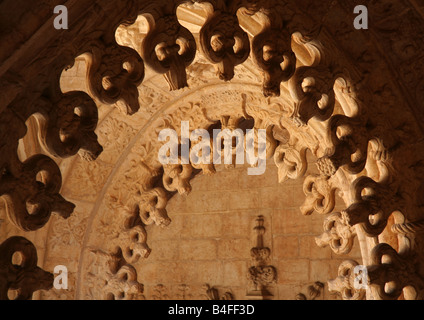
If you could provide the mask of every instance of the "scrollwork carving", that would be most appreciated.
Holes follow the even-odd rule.
[[[296,57],[291,48],[291,37],[286,30],[274,29],[267,27],[259,34],[254,37],[252,44],[252,50],[254,60],[258,66],[263,72],[264,77],[263,92],[266,97],[271,96],[280,96],[280,86],[281,82],[289,80],[294,74],[296,66]]]
[[[121,250],[123,257],[128,263],[132,264],[137,262],[141,258],[146,258],[150,255],[151,250],[147,244],[147,234],[144,226],[139,219],[136,212],[129,210],[129,208],[120,206],[119,208],[121,213],[124,213],[124,217],[123,228],[119,232],[117,240],[117,244]]]
[[[349,224],[353,226],[354,225],[360,223],[367,235],[372,236],[377,236],[383,231],[387,224],[388,217],[401,205],[402,199],[396,194],[396,190],[386,183],[378,183],[368,177],[363,176],[355,180],[351,186],[352,198],[354,199],[354,203],[348,207],[345,211],[349,220]]]
[[[87,296],[83,298],[111,300],[143,300],[144,285],[137,281],[137,273],[136,269],[125,261],[120,251],[113,254],[102,251],[103,250],[90,249],[88,253],[90,262],[87,274],[85,276],[85,280],[90,289]]]
[[[124,265],[114,274],[107,280],[104,289],[105,299],[110,300],[139,300],[145,297],[142,296],[144,290],[144,286],[137,281],[137,273],[135,268],[129,265]]]
[[[371,266],[368,267],[368,272],[370,280],[370,285],[374,290],[378,297],[385,300],[389,300],[398,299],[404,288],[409,286],[415,288],[417,294],[415,298],[419,299],[423,298],[424,279],[417,273],[417,264],[410,251],[399,253],[389,245],[385,243],[381,243],[374,248],[371,253]]]
[[[331,138],[333,146],[333,152],[326,157],[327,159],[321,161],[326,161],[332,165],[332,169],[329,170],[321,169],[327,175],[331,176],[337,171],[339,167],[344,166],[347,171],[353,174],[358,174],[364,169],[367,159],[368,139],[366,130],[364,130],[362,121],[357,118],[351,118],[341,115],[335,115],[330,119],[329,130],[330,130],[329,135]]]
[[[38,117],[40,124],[40,132],[41,140],[50,153],[58,157],[64,158],[75,155],[79,151],[81,156],[88,160],[95,160],[103,149],[97,141],[97,136],[94,132],[97,126],[98,116],[97,107],[92,99],[86,93],[75,91],[63,94],[59,101],[55,104],[55,108],[49,108],[49,110],[42,110]]]
[[[247,33],[243,31],[240,26],[236,15],[232,13],[228,13],[224,11],[218,10],[208,16],[208,18],[200,32],[200,40],[202,52],[217,68],[217,72],[221,80],[230,81],[234,76],[234,67],[244,62],[248,57],[250,53],[250,43]]]
[[[142,49],[143,57],[147,64],[157,72],[164,75],[169,85],[171,90],[175,90],[183,88],[187,86],[187,80],[186,69],[194,60],[196,52],[196,42],[189,30],[179,24],[176,14],[169,15],[165,14],[151,23],[149,32],[143,42]]]
[[[174,165],[170,164],[164,166],[163,182],[165,189],[171,192],[177,191],[181,194],[189,194],[191,191],[190,179],[192,178],[192,166],[189,164],[181,164],[183,165],[178,164]]]
[[[28,240],[22,237],[15,236],[8,239],[0,245],[0,300],[8,300],[8,290],[16,290],[17,294],[14,300],[27,300],[31,299],[34,292],[38,290],[48,290],[53,287],[53,274],[45,271],[37,266],[37,252],[35,246]],[[20,261],[14,262],[12,259],[15,254],[20,254]]]
[[[202,49],[210,61],[216,65],[221,79],[233,79],[235,66],[246,60],[249,53],[249,38],[238,23],[237,10],[243,7],[252,15],[259,11],[269,19],[252,42],[253,56],[264,75],[264,95],[279,95],[281,81],[289,81],[289,89],[294,101],[293,121],[302,126],[296,134],[304,139],[314,154],[319,154],[318,167],[322,177],[309,177],[305,183],[306,200],[302,213],[330,213],[334,208],[334,189],[343,183],[336,174],[347,172],[352,179],[363,174],[369,175],[355,180],[351,196],[344,195],[352,205],[344,211],[330,216],[322,240],[342,252],[349,248],[354,226],[360,223],[369,237],[377,237],[386,226],[387,217],[396,209],[403,209],[407,223],[395,225],[392,229],[399,234],[421,233],[421,205],[422,156],[420,152],[422,132],[415,129],[423,126],[409,112],[414,111],[418,119],[421,114],[419,100],[422,95],[421,63],[410,63],[418,59],[422,32],[411,32],[421,22],[420,9],[410,7],[407,1],[370,3],[375,10],[375,44],[365,41],[366,45],[351,45],[352,27],[342,19],[352,12],[349,0],[344,3],[333,1],[330,7],[311,1],[304,1],[294,4],[286,2],[245,0],[230,1],[210,0],[212,9],[201,32]],[[91,95],[106,103],[116,103],[132,114],[139,106],[138,88],[144,76],[143,62],[136,51],[116,44],[113,31],[121,23],[131,23],[139,13],[150,14],[141,7],[167,8],[154,17],[143,49],[146,62],[157,67],[156,72],[164,73],[172,89],[183,87],[186,83],[185,67],[192,62],[196,49],[193,35],[179,24],[175,8],[184,1],[107,1],[73,3],[81,17],[67,33],[39,29],[37,37],[30,39],[38,27],[47,22],[33,13],[22,34],[23,26],[1,37],[8,48],[0,67],[2,89],[0,105],[0,193],[6,201],[10,219],[25,230],[34,230],[43,226],[52,212],[57,211],[66,218],[74,207],[60,196],[61,176],[53,161],[41,155],[21,163],[16,156],[18,141],[25,136],[25,122],[31,114],[43,113],[46,133],[43,141],[51,153],[63,157],[71,156],[79,150],[83,158],[94,160],[101,150],[94,133],[97,116],[93,103],[85,94],[72,92],[53,98],[43,107],[44,100],[58,85],[57,72],[70,62],[69,54],[88,53],[88,77]],[[167,168],[163,177],[159,177],[161,168],[150,159],[143,159],[129,174],[145,170],[137,175],[136,183],[127,183],[129,195],[142,221],[130,226],[141,239],[145,238],[141,225],[155,223],[163,226],[170,222],[165,209],[170,192],[188,192],[189,186],[188,171],[175,174],[174,168]],[[357,88],[348,84],[336,93],[341,106],[335,103],[334,80],[341,76],[340,69],[356,78],[361,95],[372,96],[361,109],[354,102]],[[286,156],[278,163],[281,177],[303,175],[303,154]],[[318,13],[322,22],[313,24],[314,36],[326,49],[318,60],[307,54],[305,43],[313,33],[303,32],[301,25],[308,25]],[[386,250],[384,254],[401,263],[395,268],[384,267],[388,274],[399,272],[401,279],[405,256]],[[298,51],[290,48],[290,35],[295,29],[303,34],[305,42],[296,44]],[[372,168],[363,173],[365,163],[372,158],[382,171],[372,175]],[[164,186],[150,185],[152,177],[170,179]],[[124,225],[120,242],[136,237]],[[296,61],[292,51],[300,52],[301,67],[293,74]],[[369,138],[376,138],[373,153],[366,155]],[[387,11],[405,13],[398,19],[388,18]],[[385,161],[392,162],[397,172],[388,172]],[[323,151],[318,144],[323,140],[331,145]],[[277,118],[281,114],[272,109],[267,116]],[[20,23],[19,19],[11,19],[11,30]],[[211,164],[202,168],[204,172],[214,172]],[[339,17],[324,12],[338,9]],[[385,70],[388,65],[394,66],[395,73]],[[387,80],[394,74],[397,81]],[[74,103],[81,108],[75,113]],[[416,35],[412,42],[408,34]],[[390,119],[387,124],[379,118]],[[386,53],[388,59],[379,59]],[[8,57],[15,49],[16,55]],[[264,254],[268,250],[257,250]]]
[[[335,205],[335,190],[332,186],[328,178],[322,176],[313,175],[306,177],[304,182],[303,189],[306,196],[306,199],[304,203],[300,208],[301,212],[305,215],[309,215],[316,211],[320,214],[328,214],[334,209]]]
[[[355,261],[351,260],[347,260],[340,265],[338,269],[338,276],[335,280],[328,281],[329,291],[332,292],[336,292],[340,294],[343,300],[363,300],[365,297],[365,292],[364,288],[355,288],[355,277],[354,268],[360,265]]]
[[[171,221],[167,214],[166,209],[166,205],[168,201],[167,194],[165,190],[161,188],[155,188],[148,191],[142,193],[140,197],[139,207],[139,211],[140,217],[143,223],[147,225],[154,223],[161,226],[167,226]]]
[[[278,170],[278,175],[279,183],[282,183],[288,179],[297,179],[303,176],[307,170],[306,149],[303,148],[299,150],[291,146],[285,145],[279,145],[275,151],[274,156],[274,161],[277,166]]]
[[[264,222],[264,217],[259,215],[256,220],[257,224],[254,229],[256,233],[256,247],[251,249],[251,257],[253,262],[253,266],[249,268],[248,278],[252,286],[251,291],[247,294],[253,296],[260,296],[264,298],[272,295],[268,291],[268,287],[273,284],[277,281],[277,271],[275,267],[268,264],[270,257],[271,252],[269,248],[264,247],[263,240],[263,234],[265,233]]]
[[[87,77],[87,81],[90,93],[101,101],[107,104],[116,104],[125,112],[129,114],[133,114],[139,110],[139,95],[137,87],[139,86],[144,78],[144,65],[143,61],[137,52],[132,48],[121,46],[116,43],[117,42],[108,44],[98,41],[93,43],[90,49],[90,54],[86,54],[87,68],[88,68]]]
[[[296,102],[295,110],[292,117],[296,119],[301,123],[307,124],[312,117],[322,121],[329,119],[333,113],[335,104],[335,93],[333,87],[337,77],[332,74],[327,67],[321,66],[316,67],[299,67],[293,76],[288,82],[291,95]]]

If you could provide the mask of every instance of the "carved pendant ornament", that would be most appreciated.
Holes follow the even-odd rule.
[[[24,231],[36,231],[46,227],[53,212],[65,219],[72,217],[75,205],[61,197],[62,174],[57,163],[78,153],[82,161],[95,161],[104,151],[96,131],[99,120],[98,104],[114,105],[129,118],[150,113],[142,103],[140,92],[147,85],[145,63],[156,74],[163,75],[171,91],[183,95],[171,101],[140,130],[129,148],[131,153],[119,161],[127,165],[115,168],[104,192],[104,200],[97,208],[106,211],[103,226],[114,230],[99,250],[86,250],[80,261],[81,268],[94,268],[97,262],[108,266],[107,271],[97,280],[95,272],[79,276],[80,290],[83,283],[99,283],[101,291],[83,295],[96,298],[139,299],[143,297],[143,285],[138,282],[135,263],[150,256],[149,230],[156,226],[166,227],[173,222],[166,209],[169,199],[177,194],[184,195],[192,191],[191,180],[198,174],[215,174],[214,163],[199,164],[192,161],[163,165],[158,161],[158,153],[164,143],[158,141],[158,133],[165,128],[179,133],[184,121],[189,121],[191,128],[207,130],[228,129],[246,133],[246,128],[265,131],[266,159],[274,161],[278,169],[278,182],[301,178],[307,173],[307,150],[315,157],[319,174],[307,176],[304,180],[305,200],[299,211],[306,216],[315,213],[325,216],[323,235],[316,238],[319,246],[328,246],[337,254],[349,254],[355,238],[360,242],[364,267],[368,270],[369,288],[359,292],[352,288],[350,271],[356,263],[343,263],[331,288],[346,299],[375,299],[422,298],[424,270],[422,266],[422,232],[418,232],[422,219],[422,182],[424,178],[422,129],[413,113],[419,104],[419,89],[410,94],[408,85],[399,88],[389,80],[393,75],[384,63],[378,46],[358,35],[358,47],[352,48],[350,40],[353,33],[340,16],[328,21],[327,4],[309,1],[191,0],[155,1],[151,0],[88,1],[84,10],[77,4],[68,7],[72,23],[69,30],[49,32],[37,43],[6,38],[11,48],[32,44],[31,55],[24,50],[12,60],[1,55],[0,80],[2,91],[0,95],[0,192],[10,224]],[[49,289],[50,276],[37,267],[34,247],[22,238],[11,238],[1,245],[1,298],[6,299],[9,288],[19,290],[18,299],[28,299],[36,289]],[[257,246],[252,250],[253,266],[248,270],[253,292],[265,292],[276,278],[277,270],[267,262],[270,252],[263,244],[263,219],[257,218]],[[214,67],[218,80],[225,81],[220,89],[200,88],[200,95],[193,99],[188,72],[198,55]],[[87,64],[87,93],[81,91],[61,92],[59,83],[62,71],[70,67],[79,55]],[[131,26],[141,16],[147,20],[147,32],[140,34],[141,47],[134,48],[117,42],[115,35],[119,25]],[[19,156],[18,149],[30,129],[27,120],[35,116],[40,149],[25,160]],[[197,34],[183,25],[176,12],[181,8],[198,14],[204,20]],[[262,76],[263,81],[254,85],[237,82],[237,70],[248,66]],[[376,35],[383,44],[386,29],[382,4],[369,4],[376,13],[375,23],[383,32]],[[259,138],[257,134],[253,139],[240,140],[240,147],[247,152],[249,142],[256,156],[259,152]],[[401,69],[402,79],[407,84],[416,83],[414,70]],[[387,48],[388,59],[408,67],[400,51],[396,56]],[[13,251],[22,251],[23,263],[18,267],[10,263]],[[389,233],[394,234],[399,243],[379,243],[379,237]],[[178,146],[199,150],[195,143],[184,144],[182,134],[177,135]],[[344,200],[345,208],[334,213],[337,194]],[[351,12],[350,1],[335,6],[342,12]],[[206,294],[211,299],[220,298],[210,287]],[[210,156],[215,158],[218,152],[211,140]],[[372,71],[375,64],[386,73],[377,75]],[[392,8],[403,13],[404,0]],[[236,160],[237,146],[231,146],[231,156]],[[17,281],[30,272],[30,281]],[[318,13],[324,17],[319,24],[314,18]],[[392,227],[388,224],[394,215],[397,223]]]
[[[248,292],[247,296],[252,298],[267,299],[273,295],[268,290],[270,286],[277,282],[277,271],[274,266],[268,265],[271,252],[269,248],[264,246],[263,234],[265,233],[264,220],[264,216],[259,216],[256,220],[257,224],[254,229],[256,233],[256,246],[251,249],[251,257],[253,264],[249,269],[249,273],[248,277],[251,284],[251,288]]]
[[[28,300],[32,298],[32,294],[38,290],[49,290],[53,285],[53,274],[45,271],[37,266],[37,252],[35,246],[28,240],[22,237],[12,237],[4,241],[0,246],[0,300],[6,300],[10,299],[19,300]],[[18,255],[14,260],[15,254]]]

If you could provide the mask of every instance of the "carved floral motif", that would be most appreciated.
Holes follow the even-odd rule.
[[[266,298],[272,295],[268,290],[270,285],[274,284],[277,280],[277,271],[275,267],[271,265],[268,265],[270,257],[271,250],[263,245],[263,235],[265,232],[263,216],[259,216],[256,220],[257,225],[254,228],[256,235],[256,247],[251,249],[251,257],[253,264],[249,269],[248,278],[252,286],[247,296],[260,296]]]

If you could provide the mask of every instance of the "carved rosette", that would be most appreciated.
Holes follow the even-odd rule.
[[[71,203],[66,201],[59,193],[62,184],[61,173],[56,163],[48,157],[43,155],[35,155],[17,166],[10,171],[5,170],[0,179],[0,195],[5,200],[6,206],[6,211],[9,218],[14,224],[23,230],[28,231],[36,230],[44,226],[50,218],[51,213],[56,213],[65,218],[69,217],[75,206]]]

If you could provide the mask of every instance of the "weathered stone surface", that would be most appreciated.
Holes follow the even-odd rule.
[[[268,298],[419,299],[424,298],[423,209],[424,169],[422,50],[424,46],[423,7],[413,0],[369,2],[370,25],[368,30],[355,30],[353,9],[360,1],[263,0],[255,1],[207,1],[129,0],[75,1],[69,4],[69,30],[56,30],[51,23],[53,9],[60,1],[44,0],[20,6],[8,0],[0,3],[0,165],[0,240],[13,239],[35,244],[43,269],[52,271],[58,265],[68,266],[70,289],[33,292],[48,287],[47,272],[37,267],[33,245],[28,244],[32,263],[22,268],[31,275],[17,285],[17,279],[0,279],[5,299],[9,288],[21,288],[20,298],[53,299],[220,299]],[[164,143],[157,139],[161,129],[175,129],[182,145],[182,121],[188,121],[192,129],[264,130],[266,169],[261,176],[248,176],[248,166],[188,163],[162,165],[157,156]],[[354,271],[359,264],[368,271],[367,289],[354,288]],[[0,266],[13,276],[24,271],[9,272],[11,256]],[[231,145],[230,158],[236,159],[236,147]],[[211,155],[218,155],[218,147],[212,146]],[[247,139],[241,151],[249,151]],[[254,152],[258,152],[258,140],[253,143]],[[194,150],[198,141],[188,146]]]

